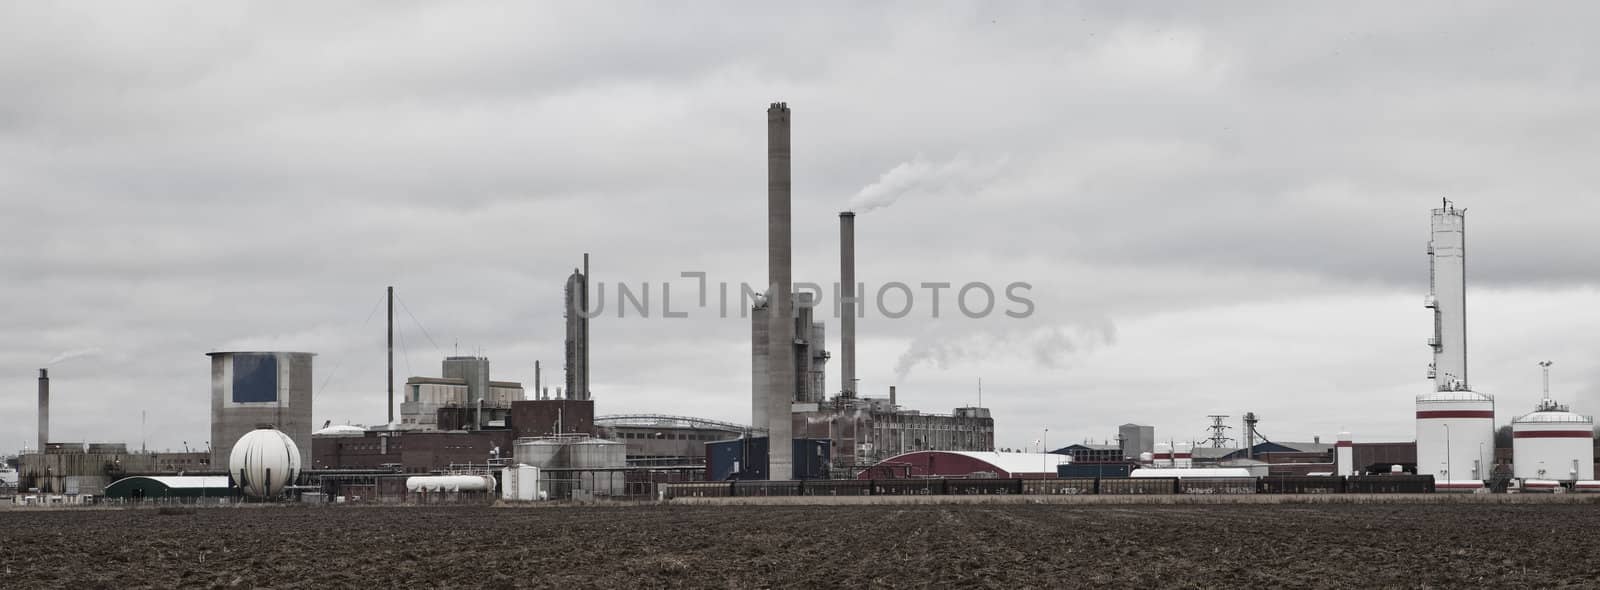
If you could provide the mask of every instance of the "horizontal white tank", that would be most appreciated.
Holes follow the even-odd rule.
[[[1494,399],[1491,395],[1465,390],[1428,393],[1416,396],[1417,474],[1434,476],[1436,489],[1443,491],[1453,488],[1479,489],[1489,476],[1494,446]]]
[[[418,476],[408,477],[406,481],[407,490],[411,492],[475,492],[490,491],[495,488],[495,480],[492,476],[484,475],[441,475],[437,476]]]
[[[1546,398],[1536,411],[1519,417],[1512,422],[1514,476],[1519,479],[1543,479],[1560,481],[1593,480],[1593,455],[1594,425],[1592,417],[1570,412]]]

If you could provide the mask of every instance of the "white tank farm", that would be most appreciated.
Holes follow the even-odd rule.
[[[301,469],[300,452],[296,444],[287,434],[269,426],[248,432],[233,445],[229,461],[229,474],[245,496],[257,499],[273,498],[281,495],[285,487],[295,481]]]
[[[439,475],[435,476],[419,476],[407,477],[406,485],[408,492],[484,492],[494,490],[496,483],[493,476],[485,475]]]
[[[1516,418],[1512,423],[1514,475],[1519,479],[1540,479],[1567,482],[1594,479],[1593,467],[1594,455],[1593,447],[1594,429],[1593,418],[1568,411],[1566,407],[1547,398],[1541,402],[1534,412]]]
[[[1483,488],[1483,482],[1489,477],[1494,447],[1494,399],[1491,395],[1467,390],[1435,392],[1416,396],[1417,474],[1434,476],[1436,489],[1440,491],[1475,491]]]

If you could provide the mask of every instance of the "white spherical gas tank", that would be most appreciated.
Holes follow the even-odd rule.
[[[229,473],[245,496],[260,499],[271,498],[280,495],[285,487],[294,482],[301,468],[298,447],[289,436],[273,428],[265,427],[246,433],[233,447],[229,462]]]

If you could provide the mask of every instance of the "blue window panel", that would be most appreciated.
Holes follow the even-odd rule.
[[[276,402],[278,393],[278,372],[276,356],[268,354],[234,355],[232,399],[234,403]]]

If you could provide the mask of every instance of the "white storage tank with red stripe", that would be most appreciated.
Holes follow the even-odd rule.
[[[1520,479],[1541,479],[1563,481],[1594,480],[1593,460],[1594,421],[1592,417],[1569,412],[1567,407],[1545,397],[1534,411],[1512,421],[1514,476]]]
[[[1335,457],[1336,461],[1336,475],[1342,477],[1354,475],[1353,456],[1353,438],[1350,432],[1339,432],[1335,447],[1336,451]]]
[[[1433,475],[1440,492],[1455,489],[1480,489],[1489,476],[1494,446],[1494,398],[1487,394],[1467,390],[1435,392],[1416,396],[1417,474]]]

